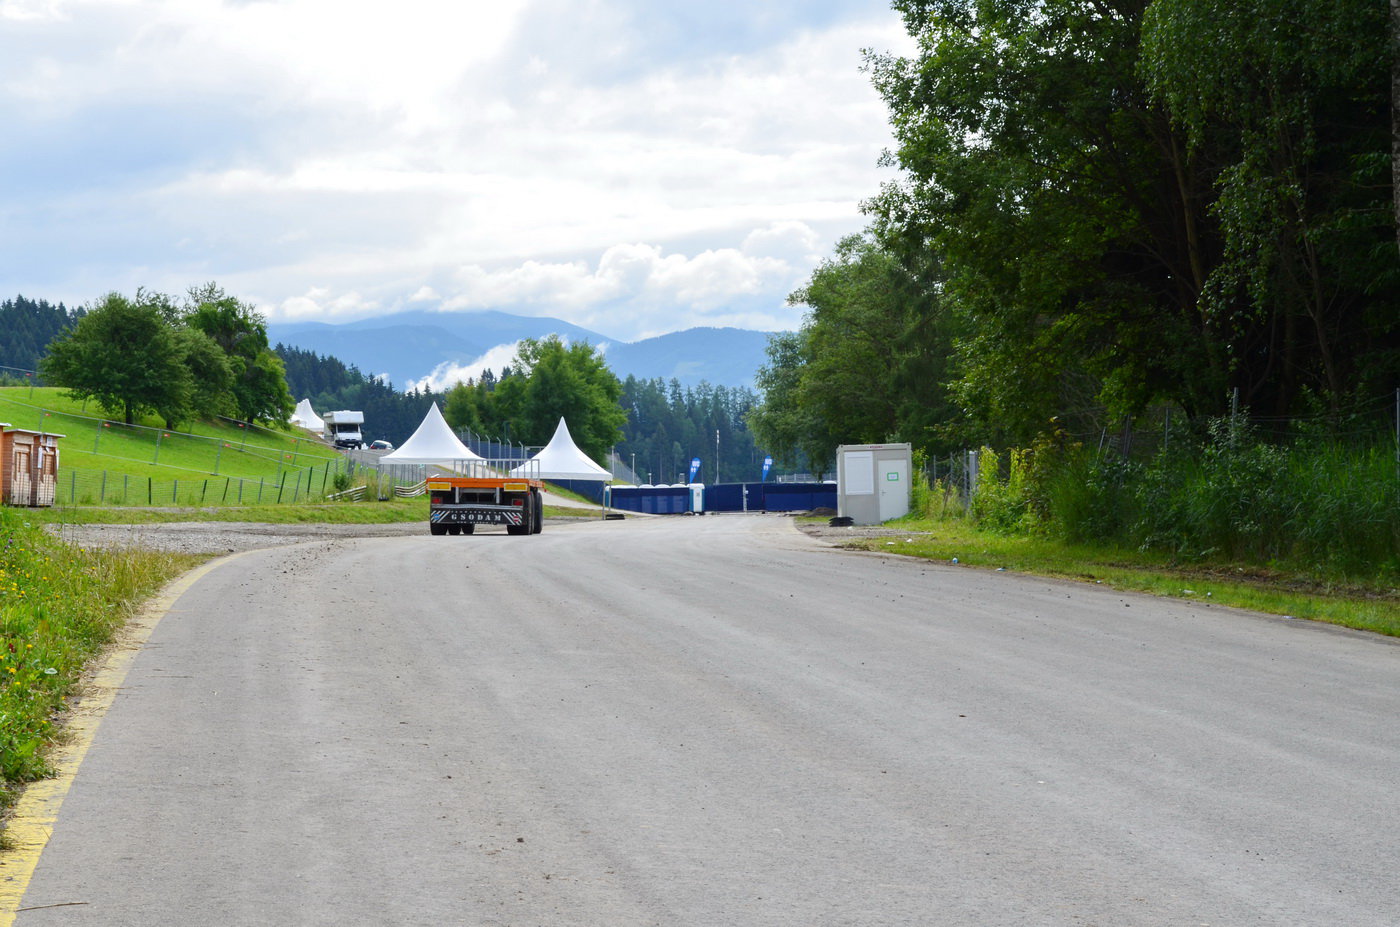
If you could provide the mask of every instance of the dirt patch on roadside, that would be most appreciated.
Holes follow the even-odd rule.
[[[194,554],[219,554],[289,545],[317,539],[418,536],[428,534],[426,522],[413,522],[382,524],[286,524],[227,522],[172,522],[144,524],[72,524],[47,526],[52,533],[64,541],[79,547],[133,547]]]
[[[135,524],[57,524],[45,526],[51,533],[65,542],[78,547],[132,547],[190,554],[220,554],[291,545],[309,541],[385,537],[413,537],[430,535],[425,518],[421,521],[374,524],[284,524],[249,522],[178,522]],[[589,519],[571,517],[545,518],[545,525],[560,524]]]
[[[914,538],[925,536],[927,532],[877,526],[855,526],[833,527],[828,525],[815,523],[799,523],[795,526],[803,533],[830,543],[839,543],[844,540],[854,541],[864,539],[891,538]]]

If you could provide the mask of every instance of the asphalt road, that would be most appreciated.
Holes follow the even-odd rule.
[[[1292,621],[1045,580],[834,551],[801,536],[780,518],[735,516],[573,524],[540,535],[331,539],[244,555],[220,566],[182,595],[136,660],[71,789],[17,918],[18,925],[666,925],[1101,925],[1333,925],[1391,927],[1400,921],[1400,649],[1389,640]]]

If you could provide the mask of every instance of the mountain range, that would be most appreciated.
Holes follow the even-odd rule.
[[[767,362],[766,348],[770,333],[736,328],[695,328],[627,343],[555,318],[520,316],[497,311],[465,312],[410,311],[347,323],[296,322],[267,324],[271,344],[280,344],[336,358],[366,374],[385,377],[399,390],[428,376],[443,364],[469,365],[493,349],[525,339],[557,334],[572,343],[587,342],[602,350],[609,368],[620,378],[677,380],[685,387],[706,381],[715,386],[752,388],[757,369]]]

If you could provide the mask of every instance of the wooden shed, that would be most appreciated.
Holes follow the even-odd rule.
[[[64,435],[13,428],[5,423],[0,423],[0,503],[16,506],[52,506],[55,500],[59,454],[58,439]]]

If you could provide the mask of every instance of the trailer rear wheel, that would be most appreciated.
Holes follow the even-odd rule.
[[[537,490],[532,490],[531,497],[533,504],[533,518],[532,527],[533,533],[537,534],[542,532],[543,524],[543,503],[541,493]]]
[[[430,534],[434,536],[446,535],[448,532],[447,526],[438,523],[430,522]]]
[[[533,533],[534,504],[533,493],[527,492],[520,502],[521,525],[507,525],[507,533],[511,535],[528,535]]]

